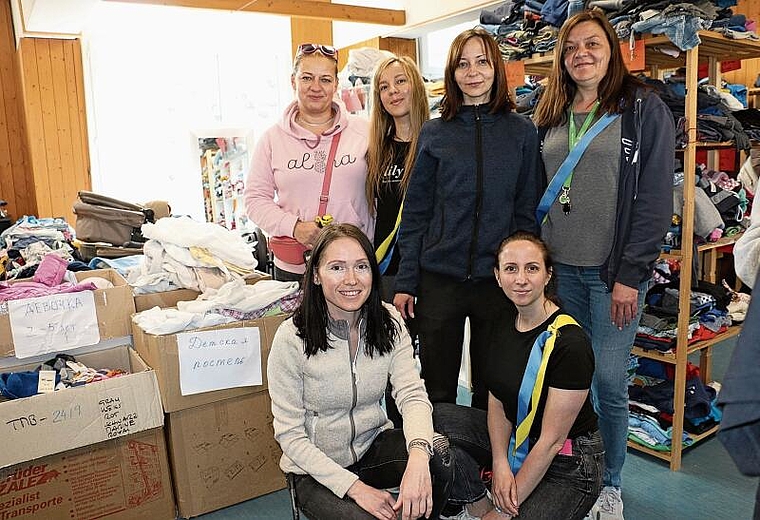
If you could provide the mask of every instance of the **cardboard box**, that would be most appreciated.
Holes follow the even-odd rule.
[[[164,418],[159,395],[156,375],[132,349],[127,346],[76,356],[79,361],[92,368],[107,368],[128,370],[131,374],[31,397],[0,402],[0,437],[5,448],[0,450],[0,469],[22,462],[162,426]],[[39,364],[14,367],[11,371],[34,370]]]
[[[134,312],[134,302],[131,289],[124,278],[111,268],[101,270],[86,271],[74,273],[80,283],[90,277],[97,276],[109,280],[114,286],[113,288],[90,291],[93,293],[98,327],[101,341],[113,338],[128,336],[131,334],[131,316]],[[15,351],[12,330],[7,305],[3,304],[0,308],[0,356],[15,356]],[[57,352],[61,350],[51,343],[49,352]]]
[[[271,403],[268,392],[258,392],[168,414],[166,430],[172,474],[180,517],[189,518],[260,496],[286,487],[285,477],[279,467],[281,452],[275,439],[272,424]]]
[[[189,289],[178,289],[176,290],[156,293],[144,294],[134,294],[135,309],[137,313],[157,306],[163,308],[175,307],[178,302],[195,300],[201,293],[197,291]],[[257,271],[254,271],[254,273],[245,278],[246,284],[252,285],[259,281],[272,279],[269,274]]]
[[[139,518],[154,520],[168,520],[176,518],[163,428],[151,430],[81,448],[0,470],[0,519],[89,520],[105,518],[111,520],[131,520]]]
[[[199,406],[230,398],[263,391],[267,389],[266,366],[268,355],[276,329],[287,316],[282,314],[254,320],[247,320],[211,327],[196,329],[191,332],[219,330],[248,327],[259,327],[261,359],[262,385],[238,387],[182,396],[180,384],[180,367],[177,340],[177,334],[167,335],[155,335],[146,333],[137,325],[133,325],[133,337],[135,348],[156,373],[164,409],[168,413]]]

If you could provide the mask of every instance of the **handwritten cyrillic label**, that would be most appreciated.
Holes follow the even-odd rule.
[[[182,395],[190,395],[210,391],[245,386],[262,385],[260,329],[255,326],[183,333],[177,334],[178,353],[180,369],[180,386]]]
[[[91,345],[100,342],[100,338],[94,298],[92,291],[74,292],[12,301],[8,302],[9,316],[16,357],[21,358],[68,350],[77,347]]]

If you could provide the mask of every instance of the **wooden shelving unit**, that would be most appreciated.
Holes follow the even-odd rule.
[[[686,67],[686,100],[687,144],[683,151],[684,169],[687,173],[696,171],[696,150],[704,146],[711,150],[734,145],[722,143],[698,143],[696,123],[697,113],[697,70],[700,62],[707,62],[710,83],[716,85],[720,83],[719,62],[725,60],[741,60],[760,57],[760,42],[745,40],[732,40],[712,31],[700,31],[701,44],[673,58],[659,49],[678,50],[666,36],[655,36],[644,39],[646,50],[646,63],[653,75],[657,75],[660,69]],[[663,355],[636,349],[637,354],[675,364],[674,414],[672,432],[672,439],[681,440],[683,432],[686,374],[688,354],[699,351],[701,377],[706,381],[710,381],[712,347],[724,340],[739,333],[740,327],[736,326],[710,340],[688,344],[689,300],[692,277],[691,268],[681,269],[677,346],[674,354]],[[692,264],[694,228],[694,183],[687,181],[684,185],[684,202],[682,226],[682,249],[679,254],[685,267]],[[683,447],[681,442],[674,442],[670,452],[657,452],[656,456],[668,461],[672,470],[680,470]],[[717,242],[700,245],[697,251],[709,253],[734,242],[737,237],[728,237]],[[716,431],[716,428],[699,435],[691,435],[694,440],[693,446]],[[630,442],[631,447],[649,453],[655,451]]]
[[[713,150],[733,147],[734,143],[697,142],[697,71],[700,63],[707,62],[710,82],[715,85],[720,83],[719,61],[732,60],[742,60],[760,57],[760,42],[745,40],[733,40],[711,31],[698,31],[702,44],[683,53],[665,36],[644,36],[646,65],[652,77],[658,77],[663,70],[686,67],[686,104],[685,111],[687,135],[687,145],[676,153],[683,154],[684,172],[696,172],[696,154],[698,147]],[[677,342],[676,352],[665,354],[635,348],[634,352],[639,355],[673,364],[675,368],[674,414],[672,432],[672,439],[682,439],[683,429],[687,362],[689,353],[699,352],[701,377],[706,381],[710,381],[712,348],[718,343],[739,333],[740,327],[734,327],[712,339],[688,345],[689,301],[692,278],[691,269],[687,268],[681,270]],[[684,266],[692,266],[694,239],[694,183],[686,182],[684,186],[684,206],[682,214],[682,249],[665,254],[664,258],[679,258]],[[680,470],[683,447],[681,442],[675,442],[670,452],[657,451],[629,441],[630,447],[667,461],[672,471]],[[524,61],[526,74],[546,75],[550,73],[553,54],[535,55]],[[714,243],[700,245],[697,250],[708,255],[724,246],[731,245],[738,237],[730,237]],[[699,435],[692,435],[694,442],[692,446],[717,431],[717,427]],[[676,58],[661,51],[678,52]]]

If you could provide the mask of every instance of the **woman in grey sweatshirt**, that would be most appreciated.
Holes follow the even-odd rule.
[[[433,434],[431,405],[415,364],[409,335],[398,312],[390,305],[382,303],[380,295],[380,276],[371,241],[357,228],[349,224],[330,225],[320,234],[306,268],[303,301],[292,317],[284,322],[276,333],[268,361],[267,372],[273,412],[275,436],[283,451],[280,466],[291,478],[300,507],[311,520],[330,519],[395,519],[400,512],[403,518],[437,518],[446,501],[453,471],[445,438]],[[394,429],[381,404],[388,380],[403,420],[404,429]],[[398,500],[383,489],[400,485]]]

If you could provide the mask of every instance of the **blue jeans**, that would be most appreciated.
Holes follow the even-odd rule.
[[[599,427],[605,446],[605,469],[603,481],[605,486],[621,487],[621,474],[626,454],[628,418],[627,363],[635,337],[649,281],[639,284],[638,313],[630,325],[620,331],[611,321],[611,291],[599,277],[600,267],[581,267],[555,263],[554,269],[563,310],[575,318],[591,338],[595,359],[595,369],[592,383],[591,398],[598,417]]]
[[[573,455],[556,455],[539,483],[527,499],[520,504],[519,520],[556,520],[560,519],[577,520],[583,519],[599,495],[601,489],[604,448],[599,430],[573,439]],[[448,437],[454,463],[454,478],[449,499],[450,503],[461,504],[472,503],[486,495],[486,487],[480,475],[480,468],[490,468],[492,462],[489,436],[487,428],[487,412],[478,409],[447,403],[434,404],[434,429]]]
[[[392,488],[399,486],[406,467],[408,456],[404,434],[401,429],[389,429],[380,433],[364,456],[356,463],[346,469],[355,473],[364,484],[380,489]],[[371,520],[375,518],[346,495],[341,499],[309,475],[300,475],[294,474],[292,478],[299,507],[310,520]],[[429,519],[438,520],[440,513],[448,498],[453,475],[452,455],[448,447],[434,442],[434,456],[430,460],[430,469],[432,481],[433,509]]]

